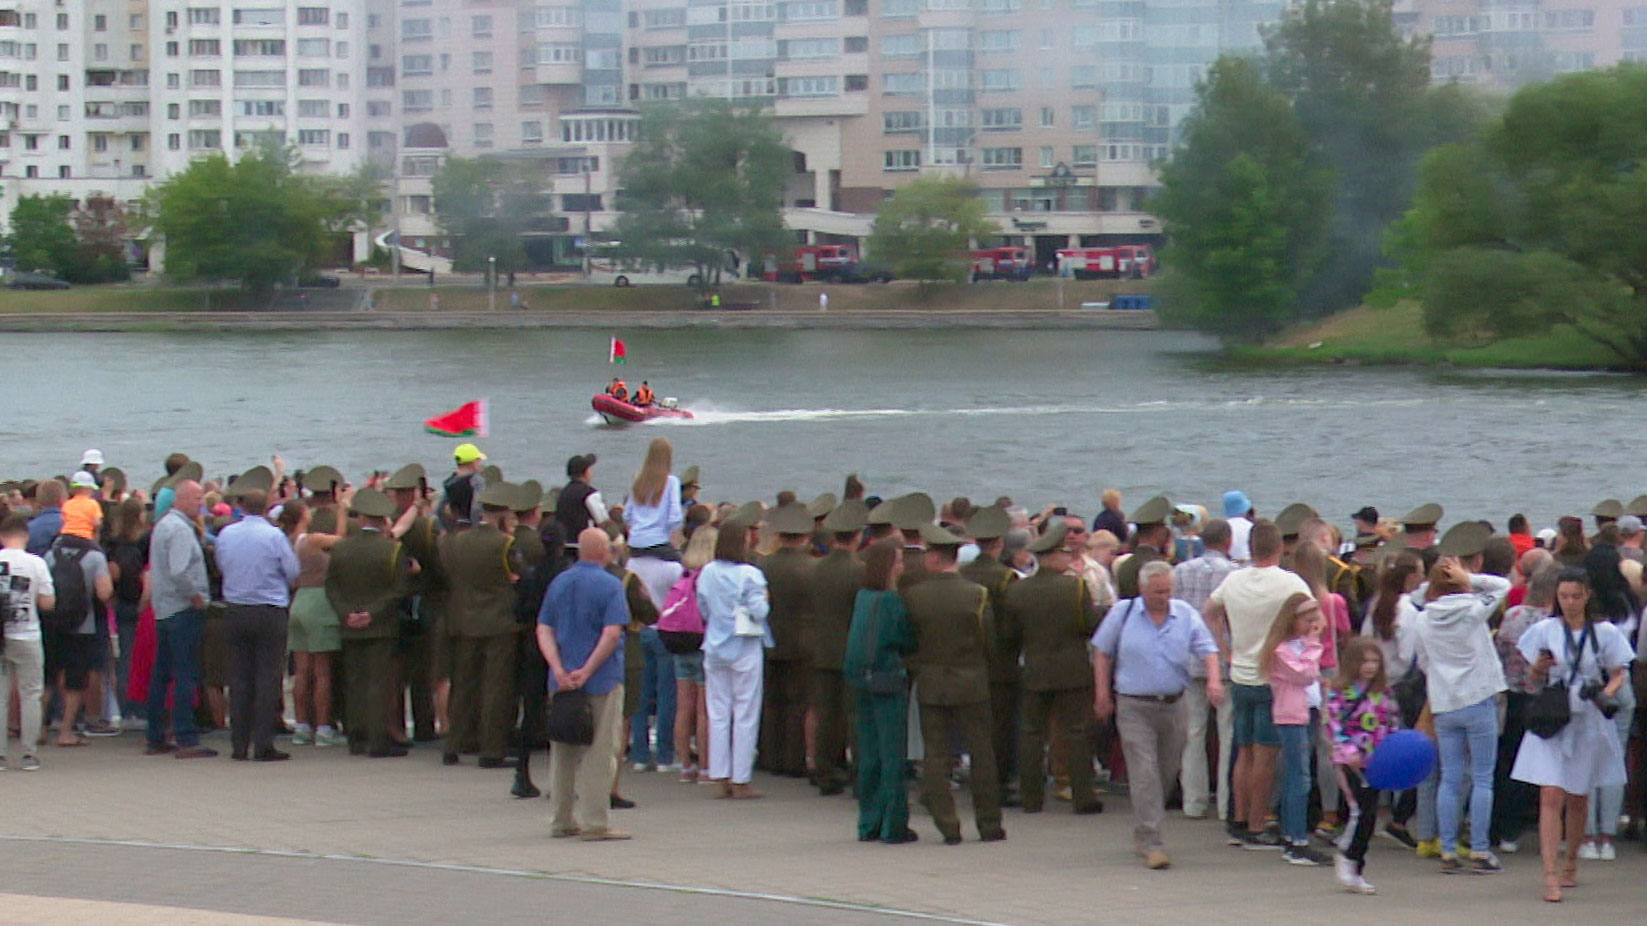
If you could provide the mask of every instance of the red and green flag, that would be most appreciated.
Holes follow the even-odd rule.
[[[626,359],[626,347],[623,341],[615,337],[610,338],[609,357],[609,364],[625,363]]]
[[[486,399],[469,402],[453,410],[426,420],[423,427],[427,432],[445,437],[487,437],[488,416]]]

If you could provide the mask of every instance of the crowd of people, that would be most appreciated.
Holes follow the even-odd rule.
[[[1394,520],[1363,506],[1344,532],[1301,502],[1263,519],[1242,491],[1227,492],[1217,513],[1157,496],[1127,512],[1113,489],[1092,521],[1053,505],[1033,513],[1004,496],[987,505],[914,493],[881,499],[850,475],[840,495],[715,504],[702,500],[698,467],[676,474],[670,441],[655,438],[619,504],[595,488],[595,454],[572,456],[560,487],[507,480],[474,443],[455,448],[452,473],[437,484],[415,463],[353,483],[330,465],[288,474],[280,458],[219,481],[179,453],[147,492],[90,449],[73,475],[0,484],[0,698],[6,768],[38,770],[41,748],[142,729],[145,754],[209,760],[201,730],[228,727],[233,760],[282,762],[294,748],[343,746],[364,758],[404,758],[416,743],[437,743],[443,764],[513,769],[512,795],[538,797],[530,760],[548,746],[552,836],[595,841],[630,838],[608,814],[635,805],[621,794],[621,771],[668,773],[730,799],[759,799],[753,772],[809,779],[823,796],[854,792],[860,841],[910,843],[909,778],[946,845],[964,840],[953,788],[968,787],[978,839],[1005,840],[1004,807],[1035,815],[1063,800],[1077,815],[1103,812],[1105,792],[1124,781],[1134,819],[1133,848],[1148,869],[1168,869],[1167,814],[1223,820],[1228,843],[1309,868],[1331,862],[1344,889],[1368,895],[1367,846],[1379,831],[1451,873],[1494,874],[1535,825],[1548,901],[1577,885],[1579,860],[1611,860],[1647,817],[1641,721],[1647,674],[1630,668],[1647,635],[1642,619],[1644,497],[1597,504],[1593,532],[1576,516],[1534,535],[1525,517],[1443,524],[1443,507],[1429,502]],[[1439,757],[1426,780],[1402,793],[1381,793],[1368,770],[1387,738],[1405,727],[1428,733]]]

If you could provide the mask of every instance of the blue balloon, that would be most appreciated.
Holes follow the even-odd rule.
[[[1385,738],[1374,750],[1364,769],[1365,778],[1372,787],[1382,790],[1401,791],[1415,787],[1429,776],[1437,760],[1437,750],[1433,741],[1425,734],[1416,730],[1400,730]]]

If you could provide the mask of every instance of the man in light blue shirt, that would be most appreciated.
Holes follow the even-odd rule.
[[[208,582],[203,551],[194,521],[199,514],[203,497],[202,486],[194,480],[183,480],[174,486],[174,503],[156,523],[151,535],[150,583],[152,608],[156,619],[157,646],[154,671],[149,685],[147,755],[170,753],[173,747],[166,742],[168,683],[176,690],[170,721],[178,758],[215,758],[217,751],[198,745],[198,734],[193,721],[193,698],[200,679],[199,649],[203,632]]]
[[[1191,660],[1200,660],[1207,669],[1207,700],[1214,706],[1222,703],[1224,693],[1217,662],[1218,647],[1199,615],[1189,603],[1173,598],[1173,574],[1171,565],[1159,560],[1143,565],[1138,574],[1140,597],[1116,603],[1094,637],[1095,711],[1101,720],[1114,715],[1128,769],[1130,792],[1135,815],[1134,848],[1152,870],[1170,866],[1161,833],[1166,789],[1176,780],[1185,744],[1187,720],[1184,694],[1191,684]]]
[[[214,550],[221,573],[230,658],[231,733],[232,757],[237,760],[280,761],[290,756],[274,748],[273,738],[280,711],[290,592],[301,569],[289,538],[265,517],[268,496],[260,489],[246,491],[239,499],[244,518],[220,530]]]

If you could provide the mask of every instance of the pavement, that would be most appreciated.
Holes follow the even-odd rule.
[[[820,797],[803,782],[756,777],[764,801],[715,801],[709,787],[679,783],[673,774],[623,772],[623,791],[641,806],[614,814],[614,824],[634,833],[631,842],[586,843],[548,838],[548,801],[510,799],[511,772],[441,766],[438,746],[424,744],[406,759],[352,759],[344,749],[294,748],[292,761],[267,764],[141,756],[142,736],[127,733],[72,750],[44,747],[41,772],[0,772],[0,925],[97,923],[250,926],[299,923],[400,926],[446,922],[743,923],[775,921],[802,926],[879,926],[919,922],[1005,924],[1256,922],[1546,922],[1554,911],[1540,901],[1540,867],[1531,835],[1498,876],[1446,875],[1388,839],[1376,839],[1366,871],[1380,895],[1360,898],[1339,891],[1330,868],[1288,867],[1276,853],[1227,848],[1217,823],[1170,817],[1167,837],[1173,868],[1147,872],[1131,853],[1131,820],[1125,796],[1108,796],[1106,814],[1078,818],[1057,801],[1038,816],[1006,811],[1007,842],[982,844],[968,822],[966,843],[946,848],[918,805],[912,813],[921,841],[898,847],[856,842],[852,799]],[[1561,913],[1604,923],[1640,918],[1647,859],[1639,844],[1625,844],[1616,863],[1585,863]],[[228,753],[221,733],[206,742]]]

